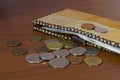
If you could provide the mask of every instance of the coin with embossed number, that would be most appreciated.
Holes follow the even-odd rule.
[[[76,47],[71,49],[70,48],[70,53],[75,56],[79,56],[85,54],[86,50],[85,48],[81,47]]]
[[[99,49],[92,47],[86,47],[86,51],[85,56],[94,56],[98,55],[100,51],[99,50]]]
[[[40,58],[40,54],[30,54],[26,56],[25,59],[27,62],[32,63],[39,63],[43,61],[44,60]]]
[[[48,62],[50,66],[52,66],[54,68],[63,68],[69,65],[69,61],[67,59],[63,58],[56,58],[54,59],[53,59]]]
[[[96,26],[90,23],[85,23],[80,26],[84,29],[90,30],[93,30]]]
[[[41,36],[31,36],[30,39],[31,41],[36,42],[40,41],[42,38]]]
[[[69,55],[69,51],[66,49],[60,49],[62,50],[57,50],[52,53],[58,57],[63,57],[61,58],[68,56]]]
[[[84,62],[90,66],[96,66],[102,63],[102,60],[100,58],[96,57],[86,57],[88,58],[84,59]]]
[[[58,50],[62,48],[63,48],[63,44],[60,42],[50,42],[46,44],[47,48],[50,50]]]
[[[23,48],[16,48],[12,50],[11,53],[18,56],[26,54],[28,51],[27,49]]]
[[[81,57],[72,57],[70,60],[71,63],[74,64],[79,64],[83,62],[83,58]]]
[[[73,48],[78,46],[78,43],[71,40],[64,40],[63,43],[64,47],[67,48]]]
[[[54,57],[56,56],[51,53],[44,53],[46,52],[40,54],[40,58],[44,60],[50,60],[54,58],[56,58]]]
[[[95,31],[101,33],[107,33],[108,31],[108,29],[103,27],[95,27]]]
[[[7,42],[7,46],[12,47],[20,46],[22,43],[21,41],[16,40],[12,40]]]

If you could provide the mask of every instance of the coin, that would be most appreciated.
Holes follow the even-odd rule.
[[[63,44],[60,42],[50,42],[47,44],[46,45],[49,50],[58,50],[62,48],[63,48]]]
[[[70,60],[71,63],[74,64],[79,64],[83,62],[83,59],[80,57],[72,57]]]
[[[40,53],[43,52],[48,52],[49,51],[46,46],[40,46],[35,50]]]
[[[25,59],[27,62],[32,63],[39,63],[43,61],[40,57],[40,54],[30,54],[26,56]]]
[[[63,68],[69,65],[69,61],[67,59],[63,58],[56,58],[54,59],[53,59],[48,62],[50,66],[52,66],[54,68]]]
[[[81,28],[89,30],[93,30],[96,26],[90,23],[85,23],[81,25]]]
[[[100,58],[96,57],[86,57],[88,58],[84,59],[84,62],[90,66],[96,66],[102,63],[102,60]]]
[[[98,55],[100,51],[99,50],[99,49],[92,47],[86,47],[86,51],[85,55],[88,56],[94,56]]]
[[[42,38],[41,36],[31,36],[30,39],[31,41],[36,42],[40,41]]]
[[[18,56],[26,54],[28,51],[27,49],[23,48],[16,48],[12,50],[11,53]]]
[[[17,40],[12,40],[7,42],[7,46],[12,47],[14,47],[19,46],[23,43]]]
[[[65,48],[71,48],[79,46],[78,45],[78,43],[70,40],[65,40],[64,39],[63,44]]]
[[[58,57],[65,57],[69,55],[69,51],[66,49],[60,49],[62,50],[57,50],[52,53]]]
[[[86,41],[77,36],[73,35],[72,34],[71,39],[76,42],[81,43],[84,45],[85,45]]]
[[[40,54],[40,58],[42,58],[44,60],[50,60],[54,58],[56,58],[54,57],[56,56],[51,53],[42,53]]]
[[[107,33],[108,31],[108,29],[103,27],[95,27],[95,31],[101,33]]]
[[[70,53],[75,56],[79,56],[85,54],[86,50],[85,48],[81,47],[76,47],[71,49],[70,48]]]
[[[59,42],[59,40],[55,39],[48,39],[44,41],[46,45],[47,44],[51,42]]]

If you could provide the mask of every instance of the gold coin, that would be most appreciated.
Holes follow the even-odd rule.
[[[96,66],[102,63],[102,60],[100,58],[96,57],[86,57],[88,58],[84,59],[84,62],[90,66]]]
[[[83,58],[81,57],[74,57],[70,59],[71,64],[79,64],[83,62]]]
[[[12,47],[20,46],[22,43],[22,42],[16,40],[12,40],[7,42],[7,46]]]
[[[78,45],[78,43],[70,40],[64,40],[63,43],[65,48],[71,48],[79,46]]]
[[[50,50],[58,50],[62,48],[63,48],[63,44],[60,42],[50,42],[46,44],[47,48]]]
[[[40,41],[42,38],[41,36],[31,36],[30,39],[31,41],[36,42]]]
[[[26,54],[28,51],[27,49],[23,48],[17,48],[15,49],[14,49],[10,52],[13,54],[18,56]]]

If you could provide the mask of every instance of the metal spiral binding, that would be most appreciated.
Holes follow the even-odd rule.
[[[45,26],[46,27],[59,29],[67,31],[72,31],[83,35],[87,36],[91,38],[93,38],[102,42],[105,43],[109,44],[116,47],[120,47],[120,43],[118,43],[114,41],[108,40],[104,38],[101,38],[101,37],[91,33],[83,31],[84,30],[79,30],[74,28],[62,26],[54,24],[44,23],[46,22],[39,21],[36,19],[35,19],[32,21],[34,26],[33,27],[34,30],[37,30],[50,35],[55,36],[59,38],[69,39],[70,40],[71,39],[71,35],[67,34],[63,34],[49,31],[42,29],[41,27]],[[114,52],[105,48],[103,48],[99,46],[93,44],[89,42],[86,42],[86,45],[95,47],[101,49],[105,50],[105,51],[114,53]]]

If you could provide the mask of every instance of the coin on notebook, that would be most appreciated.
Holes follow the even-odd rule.
[[[85,23],[81,25],[81,28],[89,30],[93,30],[96,26],[93,24],[89,23]]]
[[[47,44],[46,45],[49,50],[58,50],[62,48],[63,48],[63,44],[60,42],[50,42]]]
[[[64,39],[63,44],[65,48],[71,48],[79,46],[78,45],[78,43],[71,40],[65,40]]]
[[[79,56],[85,54],[86,50],[85,48],[81,47],[76,47],[71,49],[70,48],[70,53],[75,56]]]
[[[11,53],[18,56],[26,54],[28,51],[27,49],[23,48],[16,48],[12,50]]]
[[[36,42],[40,41],[42,38],[41,36],[31,36],[30,39],[31,41]]]
[[[20,46],[22,43],[21,41],[15,40],[11,40],[7,42],[7,46],[12,47]]]
[[[102,63],[102,62],[101,58],[97,57],[86,57],[88,58],[84,59],[84,62],[90,66],[96,66]]]
[[[69,51],[66,49],[60,49],[62,50],[57,50],[52,53],[58,57],[62,57],[61,58],[65,57],[69,55]]]
[[[103,27],[95,27],[95,31],[101,33],[107,33],[108,31],[108,29]]]
[[[40,58],[40,54],[30,54],[25,57],[25,61],[29,62],[30,63],[39,63],[43,61],[44,60]]]
[[[52,66],[54,68],[63,68],[69,65],[69,61],[67,59],[63,58],[56,58],[54,59],[53,59],[48,62],[50,66]]]

